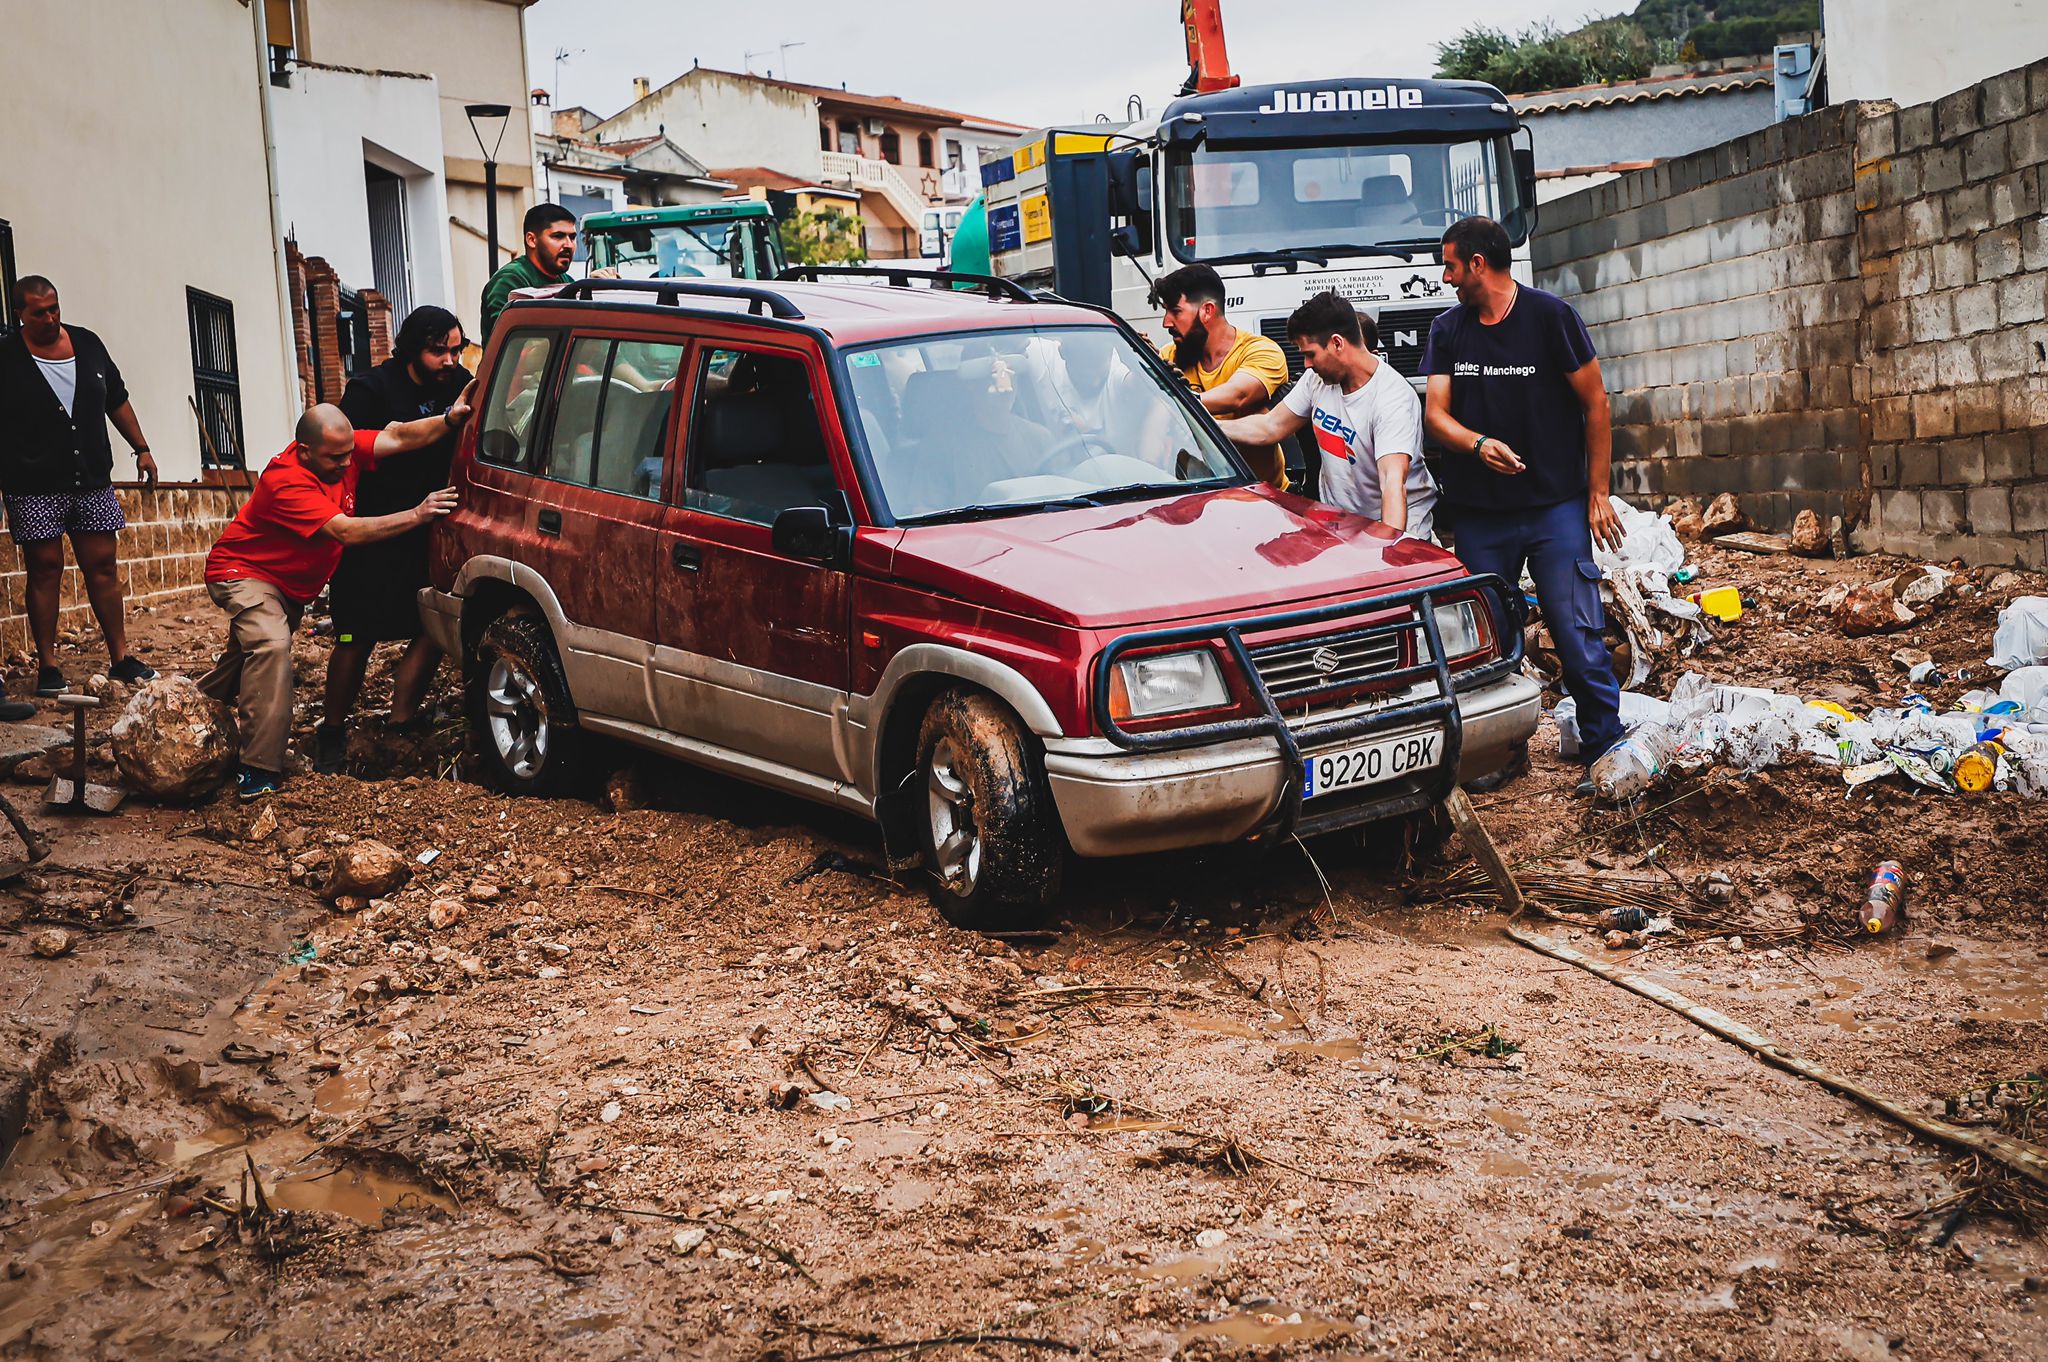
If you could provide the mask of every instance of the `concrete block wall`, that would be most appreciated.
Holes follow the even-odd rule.
[[[1858,125],[1856,166],[1860,251],[1867,309],[1866,362],[1869,374],[1871,513],[1858,541],[1886,551],[1930,557],[2048,565],[2048,226],[2041,213],[2048,196],[2048,61],[1992,78],[1930,104],[1895,110],[1871,105]]]
[[[2048,566],[2048,240],[2040,211],[2048,198],[2048,60],[1980,83],[1934,103],[1900,110],[1883,103],[1835,107],[1545,204],[1535,249],[1538,283],[1575,303],[1591,327],[1615,409],[1616,490],[1642,503],[1734,492],[1755,524],[1782,530],[1802,508],[1844,517],[1860,547],[1981,562]]]
[[[116,488],[128,525],[117,540],[126,598],[131,604],[166,598],[202,585],[205,556],[247,492],[218,486],[185,484],[152,488],[133,485]],[[25,580],[20,557],[11,539],[0,538],[0,650],[9,653],[33,649],[25,608]],[[92,629],[97,649],[97,630],[76,569],[67,550],[58,629]]]
[[[1864,435],[1858,335],[1864,301],[1857,259],[1854,154],[1857,107],[1833,108],[1625,176],[1543,206],[1536,248],[1537,282],[1578,307],[1595,340],[1613,407],[1617,493],[1646,503],[1735,492],[1754,523],[1782,527],[1808,507],[1827,517],[1859,514]]]

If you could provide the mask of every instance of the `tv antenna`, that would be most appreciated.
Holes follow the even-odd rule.
[[[748,75],[752,73],[752,61],[757,57],[764,57],[772,53],[777,55],[785,79],[789,78],[787,52],[792,49],[806,45],[803,41],[779,43],[776,48],[745,52],[743,57]],[[768,75],[773,78],[774,72],[769,71]]]

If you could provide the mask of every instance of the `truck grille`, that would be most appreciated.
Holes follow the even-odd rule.
[[[1377,321],[1381,355],[1404,377],[1420,376],[1430,324],[1443,308],[1383,309]],[[1260,322],[1260,332],[1280,346],[1286,358],[1290,377],[1298,381],[1305,368],[1301,353],[1288,337],[1286,317],[1268,317]]]
[[[1444,309],[1438,308],[1383,309],[1377,321],[1381,352],[1396,371],[1406,377],[1413,378],[1421,374],[1430,323]]]
[[[1392,671],[1401,666],[1402,636],[1396,632],[1363,636],[1301,640],[1250,650],[1254,664],[1272,697],[1283,704],[1296,695],[1365,683],[1376,675]]]

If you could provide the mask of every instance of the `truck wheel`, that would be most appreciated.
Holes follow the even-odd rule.
[[[584,734],[574,725],[574,713],[556,649],[545,623],[531,615],[504,615],[489,624],[469,654],[466,670],[466,703],[470,737],[486,782],[505,793],[520,795],[566,793]]]
[[[937,696],[923,719],[917,747],[917,778],[924,791],[922,831],[927,863],[934,873],[939,901],[956,915],[986,926],[1027,915],[1056,897],[1065,849],[1050,796],[1016,721],[1003,706],[986,695],[955,689]]]

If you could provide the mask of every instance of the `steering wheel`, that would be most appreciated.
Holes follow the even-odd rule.
[[[1097,437],[1076,431],[1055,440],[1042,457],[1041,471],[1045,473],[1069,473],[1086,461],[1096,457],[1113,455],[1117,452]],[[1063,458],[1071,454],[1072,458],[1062,462]]]

